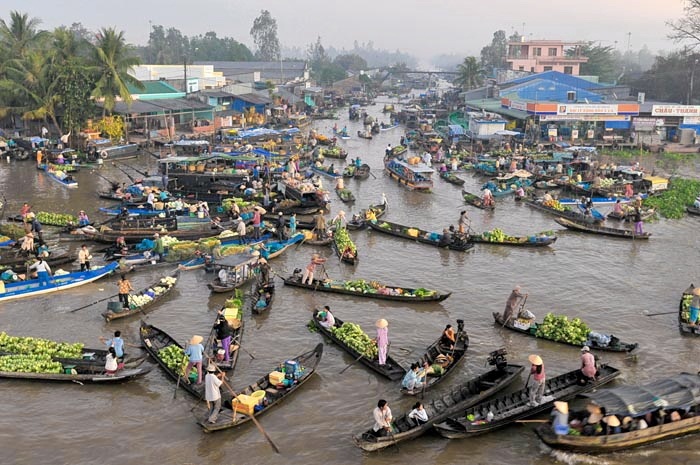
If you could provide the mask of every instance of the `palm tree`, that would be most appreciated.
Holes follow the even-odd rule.
[[[96,83],[93,92],[93,96],[98,99],[103,99],[103,117],[107,111],[111,112],[116,104],[117,96],[130,105],[132,98],[126,84],[131,84],[139,89],[143,89],[143,84],[136,78],[128,74],[129,70],[140,63],[140,59],[132,53],[125,41],[123,31],[118,32],[113,28],[103,28],[97,35],[97,41],[93,51],[93,63],[97,70]]]
[[[37,31],[37,28],[41,21],[37,18],[31,18],[25,13],[21,13],[13,10],[10,14],[10,19],[9,23],[4,20],[0,20],[0,46],[8,51],[11,58],[15,59],[24,57],[31,50],[37,47],[41,40],[47,36],[46,31]]]
[[[455,84],[465,90],[473,89],[483,84],[484,76],[484,72],[476,58],[472,56],[473,57],[466,57],[462,63],[457,68],[457,77],[455,80]]]

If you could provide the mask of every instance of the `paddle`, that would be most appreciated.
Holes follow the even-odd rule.
[[[183,369],[180,369],[178,375],[176,386],[174,393],[173,399],[176,399],[177,392],[179,388],[180,380],[181,382],[182,373]],[[183,362],[188,359],[187,355],[184,355],[182,360]]]
[[[370,171],[369,174],[375,179],[377,179],[375,175]]]
[[[658,313],[646,314],[644,315],[649,317],[663,315],[676,314],[679,312],[677,311],[671,311],[667,312],[662,312]]]
[[[136,172],[142,176],[146,176],[147,178],[147,173],[140,170],[132,166],[120,161],[119,163],[120,163]]]
[[[527,419],[523,420],[515,420],[515,423],[547,423],[551,420],[543,419]]]
[[[271,446],[274,451],[278,454],[281,454],[279,449],[262,426],[255,417],[253,413],[252,415],[248,415]],[[228,389],[234,397],[239,397],[236,393],[226,381],[222,378],[222,382]],[[217,365],[216,367],[217,371],[223,373]],[[235,407],[233,411],[234,418],[236,414]]]
[[[73,313],[88,307],[104,301],[118,296],[120,294],[116,294],[101,299],[93,302],[89,304],[83,306],[76,309],[71,310],[70,313]]]
[[[135,182],[135,178],[119,166],[117,165],[113,162],[113,165],[118,169],[123,172],[132,183]]]
[[[352,362],[349,364],[342,370],[338,373],[341,374],[345,372],[345,371],[356,363],[363,357],[364,357],[364,354],[362,354]]]

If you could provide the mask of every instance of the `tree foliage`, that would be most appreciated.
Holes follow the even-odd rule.
[[[505,59],[507,51],[507,43],[506,34],[504,30],[499,30],[494,32],[492,40],[490,44],[482,48],[480,56],[481,56],[481,65],[487,75],[492,76],[495,69],[501,69],[505,67]]]
[[[679,19],[675,21],[671,21],[667,23],[671,30],[668,36],[676,41],[688,43],[693,48],[697,47],[700,43],[700,0],[685,0],[684,15]]]
[[[338,55],[334,58],[333,62],[337,65],[341,67],[346,71],[356,71],[365,70],[368,68],[367,61],[360,56],[354,53],[347,53],[345,54]]]
[[[685,51],[677,51],[664,56],[657,56],[654,65],[632,84],[633,90],[646,93],[647,99],[670,102],[678,102],[697,101],[700,97],[700,70],[699,55]],[[693,94],[689,99],[690,81],[694,66],[696,69],[695,78],[699,84],[693,86]]]
[[[621,71],[620,62],[620,57],[616,57],[614,48],[611,46],[594,45],[589,43],[578,48],[578,54],[588,58],[588,62],[580,64],[580,74],[587,76],[599,76],[601,82],[615,82]],[[571,49],[566,52],[571,56],[576,53],[576,50]]]
[[[474,56],[464,58],[463,62],[457,66],[457,71],[458,73],[454,83],[458,86],[465,90],[473,89],[482,85],[484,80],[484,72],[475,56]]]
[[[277,23],[268,10],[261,10],[260,14],[254,21],[250,33],[257,48],[255,55],[257,59],[264,61],[275,61],[281,59],[279,40],[277,34]]]

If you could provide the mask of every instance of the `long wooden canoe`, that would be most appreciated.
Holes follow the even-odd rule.
[[[218,312],[209,335],[205,342],[205,346],[204,357],[209,359],[230,376],[235,368],[240,354],[240,348],[244,327],[244,323],[241,310],[234,308],[228,308],[224,306]],[[231,329],[231,339],[229,351],[229,360],[218,360],[216,352],[219,348],[223,348],[217,338],[217,331],[216,331],[218,319],[222,315],[225,317]],[[206,369],[205,365],[202,369]]]
[[[455,333],[455,338],[456,342],[452,346],[443,344],[442,336],[429,346],[426,351],[416,362],[422,369],[423,364],[427,362],[431,366],[436,363],[440,363],[437,357],[445,356],[451,359],[447,365],[443,367],[442,373],[428,375],[422,389],[411,391],[401,388],[402,393],[408,395],[413,395],[422,394],[444,380],[449,373],[453,372],[461,360],[463,360],[469,345],[469,339],[464,327],[464,321],[458,318],[457,323],[457,329]]]
[[[524,370],[522,365],[507,364],[503,369],[495,368],[474,378],[470,379],[458,384],[449,391],[432,400],[426,401],[424,407],[429,419],[427,423],[419,425],[408,418],[408,414],[404,414],[396,418],[394,422],[398,431],[391,435],[379,437],[374,435],[371,429],[353,437],[355,444],[366,451],[374,451],[395,445],[396,443],[416,438],[433,429],[434,423],[444,421],[447,417],[476,404],[503,390],[519,378]]]
[[[555,243],[557,239],[557,235],[545,235],[537,234],[530,236],[509,236],[509,238],[500,241],[496,240],[492,237],[486,237],[484,233],[480,234],[469,234],[469,241],[475,243],[480,243],[494,245],[514,246],[525,247],[543,247],[551,245]]]
[[[443,422],[434,424],[435,430],[441,435],[449,439],[456,439],[474,436],[497,430],[513,423],[517,420],[527,418],[545,412],[550,412],[555,401],[565,401],[583,393],[593,390],[611,381],[621,374],[619,370],[603,364],[599,369],[599,374],[594,381],[583,384],[579,382],[579,369],[546,379],[544,394],[541,403],[533,406],[529,402],[529,387],[480,403],[460,412],[458,416],[450,416]],[[486,420],[490,413],[494,415],[490,421]]]
[[[33,381],[66,382],[101,384],[112,384],[124,382],[144,375],[150,372],[152,368],[151,366],[134,368],[126,368],[118,371],[111,375],[106,374],[104,366],[97,370],[90,367],[80,366],[75,366],[76,374],[68,373],[46,373],[12,372],[0,371],[0,378],[28,380]]]
[[[284,280],[285,285],[303,288],[314,291],[335,293],[376,299],[409,302],[439,302],[449,297],[452,293],[442,293],[435,291],[428,295],[419,296],[415,294],[416,289],[412,288],[384,285],[385,293],[379,291],[375,289],[366,291],[354,289],[349,289],[346,281],[328,280],[320,280],[314,279],[313,284],[301,283],[301,275],[294,275]]]
[[[700,215],[700,208],[695,207],[691,206],[689,206],[685,208],[687,212],[692,215]]]
[[[489,205],[488,206],[484,204],[482,199],[477,195],[468,192],[464,190],[462,192],[463,198],[465,202],[480,209],[489,210],[495,210],[495,204]]]
[[[387,378],[392,381],[398,381],[402,379],[407,371],[394,359],[387,353],[386,364],[380,365],[378,359],[370,359],[345,343],[327,328],[320,324],[318,317],[319,309],[314,312],[313,319],[314,323],[320,332],[341,348],[351,355],[353,359],[358,359],[364,365],[376,373]],[[335,328],[343,327],[344,321],[340,319],[334,313],[335,321]]]
[[[564,218],[556,218],[555,221],[568,229],[576,230],[577,231],[610,236],[631,239],[635,239],[639,240],[644,239],[649,239],[652,233],[646,232],[640,235],[635,234],[633,230],[613,228],[601,226]]]
[[[264,283],[258,282],[255,286],[255,290],[253,296],[251,300],[251,312],[255,314],[261,314],[266,313],[270,309],[274,299],[275,293],[275,286],[273,282],[268,283]],[[269,298],[265,302],[265,306],[257,306],[258,302],[267,294],[269,294]]]
[[[569,219],[593,224],[602,222],[605,219],[597,219],[593,217],[588,217],[581,213],[570,209],[560,210],[544,205],[540,202],[529,200],[524,200],[524,203],[529,206],[538,210],[560,217]]]
[[[428,231],[413,227],[398,224],[382,220],[375,223],[369,222],[366,224],[373,230],[404,239],[442,248],[446,248],[457,251],[465,251],[470,249],[475,245],[468,241],[468,237],[461,238],[455,235],[449,244],[443,246],[440,242],[443,234]],[[409,234],[410,230],[417,231],[416,236]]]
[[[370,205],[367,210],[362,210],[359,215],[360,219],[356,221],[352,220],[347,223],[347,230],[356,230],[363,229],[367,227],[366,215],[368,210],[372,211],[377,219],[385,215],[388,206],[385,202],[377,205]]]
[[[590,340],[580,344],[573,344],[563,341],[557,341],[550,339],[540,337],[536,335],[536,330],[537,324],[533,323],[528,329],[519,328],[513,325],[512,321],[504,325],[502,315],[498,312],[494,312],[493,315],[496,325],[525,335],[546,340],[553,342],[580,347],[587,345],[592,350],[596,350],[612,352],[630,352],[639,346],[637,343],[630,343],[619,341],[613,345],[601,345],[595,340]]]
[[[126,318],[135,315],[144,315],[152,310],[155,304],[163,301],[171,292],[175,287],[179,279],[180,270],[179,268],[163,276],[158,278],[158,280],[141,290],[138,294],[143,295],[150,289],[158,287],[165,289],[160,294],[156,294],[152,299],[140,306],[130,307],[116,312],[111,309],[109,304],[107,310],[101,314],[107,322],[118,319]],[[171,284],[163,281],[167,278],[174,278],[176,281]],[[122,304],[117,301],[117,305]]]
[[[323,354],[323,344],[319,343],[314,349],[290,359],[296,362],[301,371],[290,386],[283,384],[271,384],[268,373],[243,389],[236,389],[235,394],[249,396],[258,391],[263,391],[265,396],[259,409],[253,412],[253,416],[257,417],[271,410],[294,393],[310,379],[315,372]],[[246,424],[251,420],[251,416],[233,409],[231,400],[223,402],[225,406],[219,414],[216,423],[209,423],[206,416],[200,417],[197,423],[208,433],[236,427]],[[279,364],[280,368],[285,365],[286,359]],[[222,397],[227,388],[222,386]]]

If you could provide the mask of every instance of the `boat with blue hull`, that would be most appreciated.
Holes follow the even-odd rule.
[[[44,285],[40,283],[39,279],[35,279],[4,284],[4,289],[0,289],[0,302],[16,299],[35,296],[55,292],[80,286],[100,279],[112,273],[119,267],[119,263],[113,262],[99,268],[86,271],[79,271],[51,277],[48,284]]]

